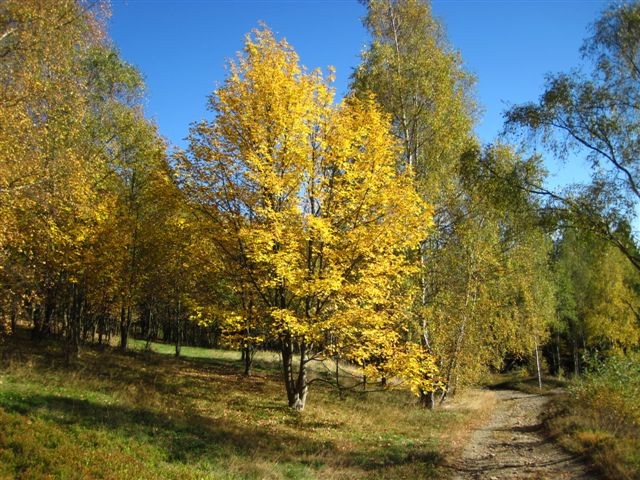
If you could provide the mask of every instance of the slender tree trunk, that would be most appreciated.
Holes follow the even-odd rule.
[[[421,263],[421,273],[420,277],[421,295],[420,299],[422,308],[426,307],[428,298],[426,272],[426,253],[427,241],[425,240],[420,243],[419,251]],[[422,313],[421,316],[422,331],[421,342],[422,347],[426,352],[431,353],[431,347],[429,333],[426,316]],[[430,410],[434,409],[436,405],[435,398],[435,392],[430,392],[420,391],[420,402],[422,406]]]
[[[52,333],[52,320],[54,316],[55,308],[55,301],[53,297],[53,293],[49,292],[45,300],[44,311],[44,316],[43,321],[41,325],[41,332],[40,332],[43,336]],[[74,302],[74,297],[75,293],[72,293],[72,302]],[[73,292],[75,292],[76,287],[74,283]]]
[[[175,323],[176,326],[175,331],[176,335],[175,340],[175,357],[179,357],[181,353],[182,341],[181,318],[181,303],[178,298],[177,305]]]
[[[4,310],[0,306],[0,344],[2,343],[2,339],[4,335],[7,335],[11,333],[11,329],[10,322],[7,317]]]
[[[120,351],[126,351],[128,344],[128,340],[130,328],[132,314],[132,310],[131,306],[125,307],[124,304],[121,308],[120,329]]]
[[[35,305],[31,304],[29,307],[29,315],[32,324],[31,335],[32,340],[40,339],[40,322],[39,318],[38,309]]]
[[[306,343],[303,341],[300,347],[300,357],[296,387],[297,397],[293,406],[292,406],[295,410],[302,411],[305,406],[308,393],[307,372],[307,350]]]
[[[17,314],[18,310],[16,301],[13,299],[11,305],[11,310],[10,315],[11,315],[10,319],[10,323],[11,333],[15,334],[17,326]]]
[[[105,313],[101,313],[98,318],[98,327],[97,325],[98,332],[98,343],[101,347],[103,344],[103,338],[105,327],[106,320],[105,317]]]
[[[65,344],[65,361],[68,366],[77,359],[79,354],[80,334],[80,325],[82,313],[82,303],[77,285],[73,283],[72,287],[71,300],[70,304],[67,308],[65,315],[67,317],[66,321]]]
[[[415,163],[414,140],[411,135],[407,113],[406,102],[405,98],[401,95],[399,98],[400,102],[400,127],[402,131],[403,140],[407,157],[406,160],[409,167],[413,168]],[[394,44],[397,64],[395,66],[396,74],[401,77],[401,65],[402,57],[400,49],[399,32],[399,26],[397,20],[393,2],[389,0],[388,5],[388,11],[393,31]]]
[[[96,334],[97,328],[97,322],[98,320],[96,316],[92,316],[91,327],[89,331],[89,341],[92,343],[96,342],[95,341]]]
[[[535,353],[536,361],[537,375],[539,387],[540,390],[542,390],[542,381],[541,374],[540,361],[537,341],[536,340],[535,347]]]
[[[292,362],[293,356],[293,352],[290,335],[286,333],[281,340],[281,350],[283,366],[283,378],[285,385],[289,406],[291,406],[294,402],[294,392],[292,391],[293,379],[293,367]]]
[[[154,319],[152,310],[150,309],[149,308],[148,315],[148,324],[147,333],[146,337],[145,350],[151,350],[151,344],[153,332],[153,319]]]
[[[246,344],[242,350],[242,358],[244,365],[244,376],[251,376],[251,371],[255,350],[252,345]]]
[[[557,333],[556,340],[556,348],[557,364],[557,368],[556,375],[559,375],[561,371],[562,367],[560,349],[560,337],[559,333]]]

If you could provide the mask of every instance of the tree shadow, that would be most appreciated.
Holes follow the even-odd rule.
[[[344,453],[339,451],[334,442],[312,440],[305,436],[265,430],[256,425],[241,426],[236,422],[190,414],[182,416],[166,415],[143,408],[133,408],[121,405],[105,405],[87,400],[63,396],[33,394],[29,395],[4,396],[1,406],[5,411],[28,415],[36,415],[43,420],[52,422],[63,428],[75,428],[80,427],[93,430],[107,430],[139,442],[153,445],[163,450],[168,461],[185,463],[226,458],[233,455],[275,462],[293,462],[316,467],[320,457],[322,463],[328,463],[380,473],[409,465],[413,470],[432,471],[444,460],[435,450],[430,450],[383,445]],[[266,404],[268,410],[280,410],[277,406]]]
[[[365,451],[359,451],[352,454],[353,463],[357,465],[364,470],[369,471],[378,471],[386,469],[391,469],[405,465],[410,465],[419,469],[429,471],[443,464],[444,459],[441,454],[434,450],[426,450],[416,451],[412,449],[403,449],[396,447],[391,448],[387,446]]]
[[[489,390],[495,391],[504,390],[515,390],[522,391],[525,393],[535,393],[541,395],[547,395],[550,390],[566,387],[567,381],[563,379],[547,376],[543,376],[543,386],[542,390],[539,389],[537,376],[530,376],[526,377],[508,377],[496,383],[485,386]]]
[[[178,358],[154,352],[121,352],[111,349],[86,348],[77,364],[71,367],[65,366],[60,348],[55,342],[44,343],[36,350],[30,340],[15,339],[9,347],[17,365],[24,364],[40,378],[48,378],[46,386],[62,386],[61,395],[29,391],[20,393],[8,391],[0,398],[1,409],[50,421],[76,436],[75,428],[106,431],[160,449],[166,461],[186,463],[224,461],[234,456],[275,464],[297,464],[315,469],[324,465],[332,469],[357,471],[364,476],[392,478],[410,478],[434,471],[444,462],[434,446],[399,442],[381,443],[372,438],[362,439],[346,448],[340,437],[349,435],[349,424],[320,417],[308,418],[296,414],[286,406],[283,389],[280,393],[280,373],[272,370],[249,377],[242,376],[240,363],[232,368],[229,363],[197,358]],[[317,430],[333,430],[330,436],[313,434]],[[81,394],[70,393],[67,389],[78,390]],[[78,398],[89,393],[89,398]],[[199,408],[203,403],[208,410]]]
[[[35,415],[44,420],[54,423],[63,428],[80,427],[96,430],[109,430],[119,435],[153,445],[165,451],[169,461],[183,462],[225,457],[231,454],[255,458],[285,461],[294,459],[298,456],[326,449],[334,449],[334,445],[280,432],[269,432],[252,425],[242,426],[235,422],[207,417],[191,413],[181,416],[170,414],[166,415],[143,408],[136,408],[120,405],[105,405],[87,400],[63,396],[33,394],[29,395],[4,396],[1,406],[5,411],[28,415]]]

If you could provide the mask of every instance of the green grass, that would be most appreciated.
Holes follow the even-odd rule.
[[[186,346],[182,346],[180,356],[185,359],[202,360],[222,366],[227,366],[240,369],[240,353],[235,350],[214,349]],[[147,341],[134,339],[129,342],[129,349],[135,352],[152,353],[175,356],[175,345],[158,342],[151,342],[147,350]],[[255,371],[272,371],[279,368],[280,357],[278,352],[259,350],[255,354],[252,369]]]
[[[446,478],[448,472],[443,466],[452,437],[458,439],[477,416],[473,408],[451,408],[434,413],[422,410],[407,392],[398,391],[340,396],[332,389],[314,383],[306,410],[300,414],[287,409],[276,356],[268,352],[258,352],[255,374],[244,378],[238,352],[183,348],[183,358],[173,358],[173,347],[154,343],[152,352],[139,351],[143,344],[124,354],[108,349],[104,351],[86,348],[74,368],[63,367],[61,349],[54,343],[33,344],[23,335],[17,335],[0,346],[0,479],[117,479],[121,478],[214,479],[275,479]]]

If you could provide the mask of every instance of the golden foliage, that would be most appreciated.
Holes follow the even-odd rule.
[[[388,357],[399,339],[399,326],[403,320],[403,308],[393,302],[403,276],[415,270],[404,252],[415,247],[431,226],[431,211],[414,189],[411,169],[399,174],[396,169],[397,144],[390,132],[389,120],[370,97],[349,97],[337,105],[332,104],[333,90],[319,70],[308,72],[300,67],[294,50],[283,40],[278,42],[265,27],[247,37],[244,53],[230,64],[228,80],[211,97],[210,106],[216,114],[215,122],[202,122],[192,130],[190,152],[180,156],[185,182],[194,202],[209,213],[220,252],[229,264],[241,291],[250,290],[253,305],[259,304],[260,318],[267,318],[260,334],[273,339],[298,342],[314,354],[323,351],[341,355],[361,364],[383,351]]]

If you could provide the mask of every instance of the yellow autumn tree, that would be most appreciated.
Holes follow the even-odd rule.
[[[0,134],[0,324],[7,317],[15,327],[19,319],[32,321],[34,337],[55,333],[64,335],[67,362],[77,356],[82,341],[90,341],[97,328],[100,342],[107,323],[119,315],[122,345],[126,344],[128,331],[137,310],[148,310],[142,291],[159,246],[148,242],[158,224],[158,212],[172,190],[164,145],[154,125],[144,118],[140,101],[144,87],[140,73],[121,59],[105,37],[108,2],[73,0],[10,0],[0,4]]]
[[[309,388],[308,363],[331,353],[363,366],[375,357],[378,364],[409,348],[402,342],[403,307],[394,295],[401,290],[402,278],[414,269],[403,252],[417,245],[431,224],[431,211],[414,189],[411,172],[398,173],[395,164],[399,147],[390,132],[390,122],[370,97],[361,99],[349,98],[335,106],[329,80],[318,70],[309,72],[300,66],[298,56],[286,41],[278,41],[265,27],[247,36],[244,51],[231,63],[226,81],[210,98],[210,108],[216,115],[214,122],[201,122],[192,128],[189,151],[178,155],[185,187],[195,205],[209,217],[219,253],[236,273],[240,291],[250,287],[254,310],[261,313],[262,333],[281,348],[284,378],[289,406],[302,411]],[[423,380],[425,370],[433,370],[433,363],[425,356],[420,366],[410,365]],[[403,375],[401,366],[390,374]]]
[[[11,0],[2,3],[0,10],[0,82],[3,86],[0,93],[0,218],[0,310],[8,310],[13,321],[22,304],[42,305],[33,316],[35,331],[43,331],[52,314],[56,286],[65,284],[69,297],[78,298],[78,284],[92,229],[98,220],[101,198],[95,187],[95,180],[98,175],[97,148],[86,127],[86,123],[91,114],[91,106],[87,99],[89,84],[86,60],[103,39],[103,23],[105,10],[103,2],[94,2],[92,8],[71,0],[52,2],[33,0]],[[74,299],[68,309],[70,319],[77,316],[79,301]],[[75,333],[67,331],[67,338],[77,337]]]

